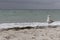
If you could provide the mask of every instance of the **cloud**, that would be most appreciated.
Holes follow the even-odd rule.
[[[0,0],[0,8],[5,9],[60,9],[60,0]]]

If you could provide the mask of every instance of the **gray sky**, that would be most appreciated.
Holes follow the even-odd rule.
[[[3,9],[60,9],[60,0],[0,0],[0,8]]]

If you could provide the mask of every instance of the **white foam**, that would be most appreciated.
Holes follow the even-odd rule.
[[[10,28],[17,27],[21,27],[32,26],[32,27],[39,26],[48,26],[48,23],[46,22],[40,23],[42,22],[33,22],[29,23],[1,23],[0,25],[0,29],[5,28]],[[57,21],[52,23],[49,25],[55,26],[56,25],[60,25],[60,21]]]

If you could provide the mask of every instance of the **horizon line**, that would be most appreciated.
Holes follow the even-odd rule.
[[[60,10],[60,9],[0,9],[1,10]]]

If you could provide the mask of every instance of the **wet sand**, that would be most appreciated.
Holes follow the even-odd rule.
[[[0,40],[60,40],[60,27],[56,27],[58,28],[49,28],[37,29],[26,29],[20,30],[22,29],[18,30],[13,30],[15,29],[11,30],[8,30],[0,31]]]

